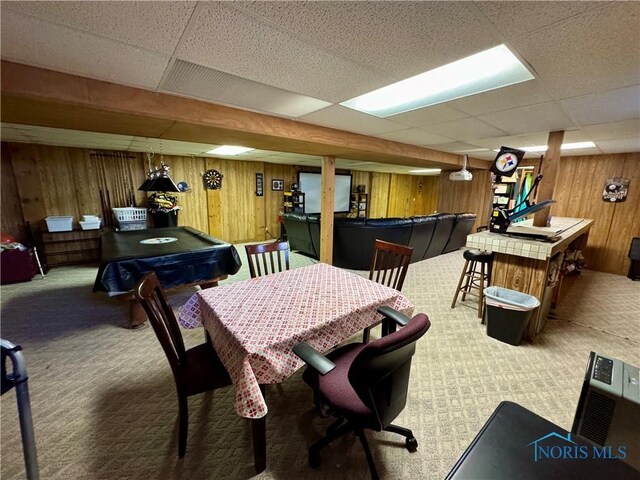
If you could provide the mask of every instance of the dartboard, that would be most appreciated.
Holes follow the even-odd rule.
[[[223,176],[221,173],[216,170],[210,169],[203,174],[203,178],[204,184],[207,189],[217,189],[221,188]]]

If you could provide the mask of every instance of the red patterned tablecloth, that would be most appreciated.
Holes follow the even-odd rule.
[[[235,412],[246,418],[259,418],[267,414],[267,406],[259,388],[260,384],[280,383],[305,364],[292,351],[292,346],[303,340],[322,353],[383,318],[376,311],[379,306],[387,305],[410,316],[413,312],[413,305],[400,292],[339,268],[322,263],[222,286],[206,289],[194,294],[180,310],[179,321],[184,328],[195,328],[203,325],[210,333],[215,350],[231,376],[236,392]]]

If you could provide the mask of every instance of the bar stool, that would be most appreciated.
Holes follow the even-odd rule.
[[[466,250],[463,254],[465,262],[456,290],[451,306],[454,309],[459,293],[462,292],[462,300],[463,302],[468,294],[479,298],[478,307],[478,317],[482,319],[485,305],[483,291],[486,283],[488,285],[491,275],[491,270],[493,253],[479,250]]]

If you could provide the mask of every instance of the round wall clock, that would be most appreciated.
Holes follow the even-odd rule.
[[[204,172],[203,176],[204,186],[208,189],[220,189],[222,184],[223,175],[216,170],[211,169]]]

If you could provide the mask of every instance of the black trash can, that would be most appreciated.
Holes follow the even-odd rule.
[[[520,345],[526,328],[533,312],[541,304],[536,297],[520,292],[500,287],[491,286],[484,290],[486,304],[485,319],[487,326],[487,334],[491,337],[514,346]]]
[[[154,228],[177,227],[178,223],[178,214],[179,210],[173,210],[168,212],[164,212],[160,211],[151,213]]]

